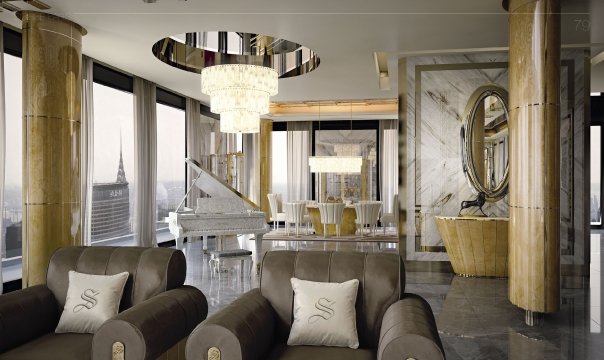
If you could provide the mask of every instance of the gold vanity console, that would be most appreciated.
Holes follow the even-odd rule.
[[[437,217],[436,221],[439,231],[443,240],[454,271],[457,275],[464,276],[491,277],[508,277],[508,218],[482,217]]]

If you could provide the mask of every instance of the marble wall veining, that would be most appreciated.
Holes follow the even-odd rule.
[[[472,93],[480,86],[497,85],[508,90],[508,52],[491,53],[417,57],[406,58],[406,117],[407,138],[405,151],[400,152],[406,155],[406,209],[407,213],[406,230],[406,254],[408,260],[441,261],[448,260],[434,217],[458,215],[461,201],[475,198],[462,171],[460,143],[460,129],[463,124],[465,108]],[[561,154],[561,244],[564,264],[584,264],[585,215],[583,208],[585,204],[584,157],[585,126],[584,105],[585,98],[584,73],[585,52],[581,50],[564,50],[562,54],[562,65]],[[484,210],[489,216],[508,217],[508,196],[499,201],[485,204]]]

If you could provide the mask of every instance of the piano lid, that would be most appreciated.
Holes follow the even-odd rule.
[[[258,210],[260,207],[248,198],[226,183],[219,179],[212,173],[201,166],[195,159],[185,158],[185,162],[195,170],[199,174],[194,184],[196,186],[211,197],[216,198],[227,198],[233,201],[238,201],[242,203],[245,209],[249,209]],[[178,211],[180,206],[175,210]],[[188,191],[185,197],[187,197]]]

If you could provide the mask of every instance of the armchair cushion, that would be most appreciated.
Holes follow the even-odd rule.
[[[57,327],[55,332],[60,333],[68,332],[81,333],[94,333],[104,322],[118,314],[119,306],[125,284],[128,278],[128,273],[124,272],[114,275],[97,275],[80,273],[73,271],[69,271],[69,284],[65,306]]]
[[[92,347],[93,359],[110,359],[113,342],[122,342],[125,348],[126,360],[150,360],[158,357],[191,333],[191,331],[207,316],[207,302],[205,296],[196,288],[189,286],[185,286],[164,292],[149,299],[140,304],[121,313],[104,323],[94,335]]]
[[[384,315],[381,330],[377,360],[419,359],[434,360],[445,360],[444,352],[440,338],[437,331],[436,323],[429,304],[420,296],[412,294],[406,294],[403,298],[390,306]]]
[[[359,347],[358,335],[356,325],[356,315],[355,306],[359,281],[355,279],[340,283],[320,282],[308,281],[292,278],[291,282],[294,293],[294,319],[287,343],[289,345],[306,345],[347,347],[355,349]]]
[[[32,360],[49,359],[72,360],[91,360],[91,352],[90,352],[93,334],[63,333],[56,333],[50,332],[25,344],[0,355],[0,360]],[[105,359],[111,359],[110,357]]]
[[[4,352],[26,343],[43,335],[53,331],[57,324],[58,316],[57,305],[53,293],[44,285],[38,285],[6,294],[0,296],[0,353]]]

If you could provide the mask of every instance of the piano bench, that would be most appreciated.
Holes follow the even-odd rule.
[[[244,273],[244,264],[246,260],[249,261],[249,273],[251,278],[253,265],[252,252],[248,250],[242,249],[235,249],[231,250],[216,250],[210,251],[210,258],[209,263],[212,274],[220,274],[221,268],[221,264],[223,260],[240,260],[240,276],[243,277]]]

